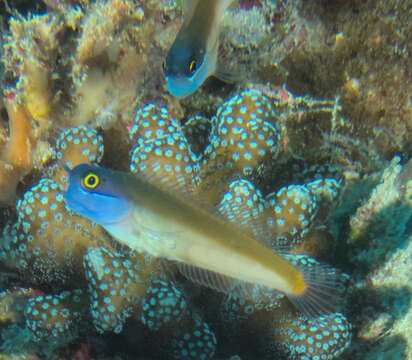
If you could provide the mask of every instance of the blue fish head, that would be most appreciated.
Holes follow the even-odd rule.
[[[94,221],[102,225],[112,224],[120,221],[125,218],[130,211],[131,206],[125,193],[123,193],[124,186],[122,185],[119,173],[106,169],[86,164],[81,164],[70,170],[66,168],[69,174],[69,185],[65,193],[65,198],[66,204],[69,209]]]
[[[211,74],[213,70],[211,64],[211,56],[203,48],[199,48],[184,44],[180,41],[176,41],[170,50],[165,61],[164,71],[166,79],[167,90],[174,96],[180,98],[186,97],[196,91]]]

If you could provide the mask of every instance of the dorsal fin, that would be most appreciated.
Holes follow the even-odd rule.
[[[209,193],[202,191],[202,187],[198,186],[200,182],[200,168],[196,156],[192,151],[187,139],[177,122],[170,128],[161,132],[153,129],[151,133],[155,132],[160,134],[157,138],[144,138],[146,128],[156,128],[157,123],[151,125],[149,116],[147,125],[141,121],[141,128],[138,128],[140,135],[140,140],[131,153],[131,172],[137,175],[148,182],[158,187],[199,206],[210,213],[232,223],[236,227],[267,246],[270,244],[271,234],[269,227],[266,223],[267,218],[264,214],[264,201],[260,193],[249,180],[245,179],[234,180],[228,185],[228,189],[219,204],[212,201]],[[150,107],[151,112],[155,111]]]
[[[166,134],[163,138],[145,140],[144,142],[133,149],[131,156],[131,163],[130,167],[131,171],[142,179],[176,197],[180,198],[216,216],[222,217],[211,201],[205,194],[200,192],[198,185],[199,181],[199,166],[184,135],[177,132],[172,134]]]
[[[248,179],[238,179],[231,182],[220,203],[215,207],[207,197],[200,190],[197,186],[199,179],[198,173],[199,169],[198,165],[191,155],[191,151],[185,137],[176,134],[170,134],[163,138],[146,140],[133,150],[131,158],[131,171],[150,183],[190,202],[195,203],[200,207],[216,216],[230,222],[235,226],[268,247],[272,238],[272,234],[266,221],[264,210],[264,201],[262,195]]]
[[[132,173],[136,174],[147,181],[163,189],[168,190],[177,196],[181,195],[188,199],[195,200],[197,191],[196,184],[198,180],[198,165],[193,159],[190,148],[185,138],[177,133],[173,134],[167,134],[164,138],[146,140],[141,144],[134,148],[131,155],[131,163],[130,168]]]
[[[237,227],[244,231],[250,236],[259,241],[265,245],[269,244],[272,236],[268,226],[264,212],[264,200],[259,190],[255,188],[253,184],[248,179],[238,179],[231,182],[228,191],[224,194],[223,198],[218,207],[219,213],[226,219]]]

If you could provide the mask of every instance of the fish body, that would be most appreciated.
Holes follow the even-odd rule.
[[[233,225],[220,219],[209,212],[131,174],[85,165],[81,165],[70,171],[70,183],[65,196],[69,208],[99,223],[119,241],[140,252],[147,252],[156,257],[162,257],[192,265],[237,279],[266,286],[286,292],[292,292],[301,275],[299,271],[278,255],[242,232]],[[97,176],[99,185],[89,190],[84,184],[89,175]]]
[[[332,273],[323,269],[314,276],[313,271],[317,269],[312,266],[309,278],[305,278],[305,273],[231,223],[193,203],[135,175],[83,164],[69,171],[70,178],[65,197],[68,208],[100,224],[119,241],[140,252],[145,252],[155,257],[165,258],[248,283],[261,285],[267,288],[279,290],[294,298],[299,299],[298,306],[305,307],[305,295],[313,304],[313,299],[323,294],[325,290],[321,285],[319,295],[312,286],[322,284],[330,287],[335,278],[324,279]]]
[[[166,57],[164,70],[165,74],[167,87],[170,93],[177,97],[184,97],[189,95],[199,88],[204,81],[211,75],[216,73],[217,54],[218,46],[219,22],[225,10],[229,7],[233,0],[186,0],[184,23]]]

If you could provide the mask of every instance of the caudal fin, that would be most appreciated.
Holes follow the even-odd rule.
[[[302,291],[295,293],[287,293],[288,298],[297,308],[300,311],[309,318],[340,311],[343,306],[344,294],[349,278],[347,275],[327,265],[322,264],[307,255],[286,255],[285,258],[300,270],[303,275],[303,279],[306,286]]]

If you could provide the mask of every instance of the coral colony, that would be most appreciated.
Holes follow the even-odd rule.
[[[412,344],[405,338],[411,323],[390,313],[395,304],[410,316],[411,285],[405,274],[410,274],[410,220],[412,216],[411,103],[412,83],[403,68],[412,61],[406,35],[412,26],[405,21],[402,1],[395,10],[382,0],[373,11],[365,5],[311,5],[298,1],[234,1],[215,27],[219,26],[217,62],[233,75],[227,83],[209,79],[181,100],[168,93],[162,65],[183,22],[184,3],[170,0],[129,0],[79,1],[47,0],[23,15],[7,5],[7,29],[3,29],[3,120],[0,126],[0,193],[2,230],[0,240],[0,359],[267,359],[312,360],[356,358],[374,359],[374,352],[366,345],[384,338],[388,328],[403,341],[382,340],[381,346],[390,354],[412,356]],[[305,306],[281,292],[258,285],[242,286],[226,278],[202,277],[193,269],[116,240],[101,226],[69,209],[65,196],[69,181],[67,170],[84,163],[158,179],[191,191],[189,195],[264,244],[268,252],[275,252],[299,269],[317,267],[339,281],[318,300],[327,304],[319,314],[315,303]],[[396,301],[385,293],[367,301],[363,293],[378,294],[380,286],[395,287],[403,297]],[[342,15],[341,28],[332,30],[332,11]],[[377,25],[367,34],[364,28],[369,15]],[[388,13],[397,18],[378,27]],[[395,266],[401,282],[390,282]],[[355,20],[349,14],[351,6],[357,9]],[[387,41],[396,32],[397,43]],[[397,54],[381,60],[380,54]],[[374,310],[362,313],[362,305]],[[374,71],[361,70],[368,64]],[[378,54],[371,59],[370,48]]]

